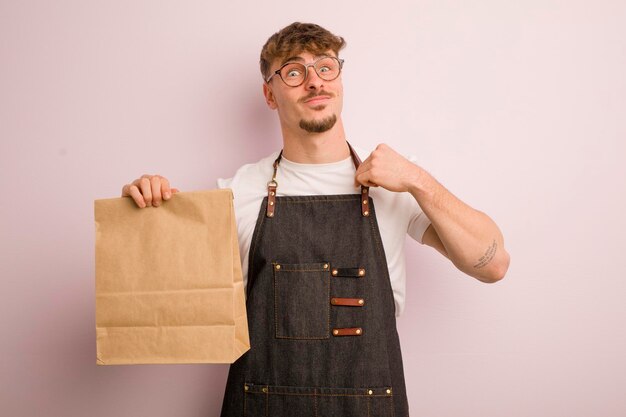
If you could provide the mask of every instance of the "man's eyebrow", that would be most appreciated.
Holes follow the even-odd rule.
[[[304,62],[304,60],[302,57],[298,56],[291,56],[293,57],[286,58],[281,64],[281,66],[287,63],[288,62],[298,61],[299,62]]]
[[[299,62],[303,62],[305,61],[304,58],[303,58],[299,56],[291,56],[293,57],[286,58],[281,64],[281,66],[289,62],[295,62],[293,61]],[[330,56],[331,55],[325,54],[320,54],[322,55],[318,55],[314,56],[315,59],[319,59],[318,58]]]

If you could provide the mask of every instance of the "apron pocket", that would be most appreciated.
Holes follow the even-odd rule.
[[[274,279],[275,337],[285,339],[328,339],[330,332],[330,267],[328,261],[319,263],[293,264],[273,263]]]
[[[354,388],[294,387],[246,384],[244,399],[244,417],[270,416],[275,417],[290,417],[294,416],[305,417],[362,417],[366,416],[379,417],[394,417],[392,387]]]

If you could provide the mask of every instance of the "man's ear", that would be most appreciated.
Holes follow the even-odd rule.
[[[273,93],[267,84],[268,83],[263,83],[263,93],[265,97],[266,101],[266,103],[270,109],[274,109],[273,110],[277,108],[277,105]]]

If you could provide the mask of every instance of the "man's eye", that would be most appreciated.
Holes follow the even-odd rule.
[[[319,70],[320,72],[324,72],[331,71],[331,68],[327,66],[323,66],[325,67],[321,67]]]
[[[287,72],[287,77],[296,77],[300,76],[300,71],[296,70],[291,70]]]

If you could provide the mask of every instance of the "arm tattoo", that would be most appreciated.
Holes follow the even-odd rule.
[[[478,268],[477,269],[481,268],[485,266],[492,260],[495,255],[497,248],[497,244],[495,240],[494,240],[490,247],[487,250],[484,255],[480,258],[479,257],[478,263],[474,265],[474,268]]]

